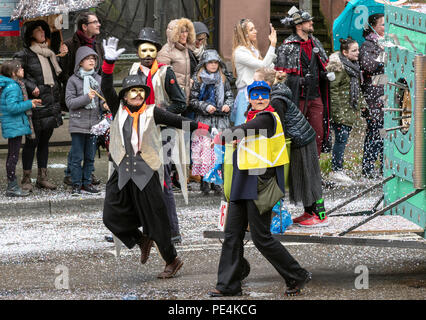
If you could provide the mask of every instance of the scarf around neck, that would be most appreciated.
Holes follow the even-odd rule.
[[[248,122],[252,120],[257,114],[264,111],[275,112],[275,110],[270,104],[269,106],[262,110],[255,110],[251,109],[248,111],[247,118],[246,122]]]
[[[155,104],[155,93],[152,81],[152,79],[160,67],[165,66],[165,64],[160,63],[155,59],[148,74],[147,79],[146,85],[149,87],[150,87],[151,91],[147,99],[146,100],[146,104],[150,105],[151,104]],[[144,73],[143,67],[141,63],[140,68],[141,72]]]
[[[200,90],[199,101],[207,101],[220,109],[224,103],[224,84],[220,72],[218,71],[214,73],[209,73],[204,69],[200,72],[199,76],[202,83]],[[214,96],[209,98],[208,90],[209,84],[212,88],[214,85]]]
[[[350,78],[350,104],[353,109],[358,110],[358,100],[360,93],[361,75],[361,71],[358,62],[351,61],[340,52],[339,57],[342,63],[345,70]]]
[[[97,81],[92,76],[95,72],[95,70],[93,69],[89,71],[85,71],[82,67],[79,69],[79,73],[83,80],[83,91],[84,95],[88,94],[90,92],[90,88],[96,91],[99,89],[99,85]],[[95,99],[91,99],[91,101],[87,106],[86,104],[85,109],[95,109],[96,107]]]
[[[202,44],[199,48],[195,47],[193,51],[194,54],[198,60],[200,60],[205,50],[205,46],[203,45]]]
[[[83,31],[79,30],[78,29],[76,33],[80,41],[83,46],[87,46],[93,49],[94,49],[95,41],[95,36],[91,37],[93,38],[88,38],[84,33]]]
[[[47,41],[43,43],[34,43],[30,46],[30,50],[37,54],[39,60],[41,65],[43,75],[44,83],[45,85],[54,86],[55,82],[51,66],[49,63],[49,59],[52,64],[57,77],[62,71],[60,67],[55,54],[52,50],[49,49]]]

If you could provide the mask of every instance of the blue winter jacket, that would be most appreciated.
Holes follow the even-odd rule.
[[[31,134],[31,130],[27,115],[24,112],[32,108],[32,100],[24,101],[22,90],[18,83],[13,79],[0,75],[0,89],[1,93],[0,100],[0,118],[3,137],[6,139]]]

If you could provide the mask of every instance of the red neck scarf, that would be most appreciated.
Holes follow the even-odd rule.
[[[76,33],[79,38],[81,42],[84,46],[87,46],[93,49],[94,49],[95,37],[89,38],[82,32],[84,31],[79,30],[78,29]]]
[[[311,38],[306,41],[301,41],[300,44],[302,49],[303,49],[307,56],[309,60],[310,60],[312,56],[312,52],[313,46]]]
[[[275,110],[270,104],[269,106],[262,110],[255,110],[251,109],[248,113],[246,122],[248,122],[252,120],[257,114],[264,111],[275,112]]]
[[[155,94],[152,82],[152,78],[158,70],[161,67],[165,65],[165,64],[158,63],[157,60],[154,60],[154,62],[148,75],[147,80],[147,86],[150,87],[151,91],[146,101],[146,104],[150,105],[155,103]],[[143,69],[141,64],[140,68],[143,74]]]

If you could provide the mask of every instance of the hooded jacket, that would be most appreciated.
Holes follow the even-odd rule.
[[[363,96],[360,89],[360,95],[358,99],[359,105],[356,111],[350,104],[350,77],[346,71],[339,57],[339,52],[334,52],[330,57],[327,67],[327,72],[334,72],[336,77],[335,80],[330,83],[330,98],[332,107],[331,110],[331,119],[336,124],[341,124],[352,127],[360,117],[359,109],[366,107]]]
[[[27,115],[24,112],[32,108],[32,101],[28,100],[24,101],[22,90],[18,83],[13,79],[0,75],[0,90],[1,94],[0,99],[0,118],[2,130],[2,134],[5,139],[31,134],[31,130]]]
[[[190,93],[191,67],[189,52],[190,49],[192,49],[195,42],[195,31],[192,23],[189,19],[183,18],[181,19],[172,20],[168,25],[166,33],[167,37],[167,43],[162,48],[158,54],[157,58],[158,62],[169,65],[174,69],[178,83],[185,93],[187,102],[188,104]],[[185,26],[189,32],[186,45],[185,46],[179,43],[180,30]]]
[[[233,94],[230,83],[229,82],[225,75],[226,67],[222,60],[215,50],[208,50],[205,51],[193,77],[193,85],[191,89],[190,101],[190,105],[195,112],[195,120],[209,125],[210,127],[214,127],[220,130],[223,130],[230,127],[230,122],[229,118],[231,113],[234,101]],[[216,105],[217,110],[212,114],[208,113],[207,109],[210,104],[205,101],[200,101],[199,97],[202,85],[202,81],[200,81],[199,76],[200,69],[206,65],[210,61],[218,61],[219,65],[218,72],[222,71],[222,77],[224,88],[224,101],[222,105]],[[229,113],[223,113],[221,110],[223,105],[228,105],[230,109]]]
[[[37,131],[39,129],[47,129],[59,127],[63,122],[61,113],[60,98],[61,85],[60,80],[56,75],[53,66],[49,60],[49,63],[51,67],[55,85],[52,87],[44,84],[44,81],[42,69],[40,61],[36,53],[29,49],[32,41],[31,36],[33,31],[36,27],[41,26],[45,32],[47,40],[50,36],[50,30],[48,24],[44,21],[38,20],[25,23],[22,31],[24,43],[24,49],[16,53],[13,57],[20,60],[25,73],[23,81],[24,82],[28,93],[29,99],[37,98],[42,100],[42,107],[38,107],[33,109],[32,117],[34,129]],[[31,94],[37,87],[40,91],[40,95],[36,97]]]
[[[76,53],[78,49],[83,45],[79,37],[74,33],[73,37],[69,39],[64,42],[68,48],[68,54],[60,59],[61,65],[63,69],[65,81],[74,74],[74,65],[76,57]],[[102,58],[103,60],[104,52],[101,42],[95,41],[94,44],[95,50],[98,56],[98,61],[95,69],[98,74],[101,74]]]
[[[98,60],[98,56],[94,50],[86,46],[81,46],[76,53],[76,59],[74,69],[74,74],[69,79],[66,88],[65,100],[66,104],[69,109],[69,133],[82,133],[89,134],[91,127],[99,122],[101,117],[101,104],[102,102],[98,96],[95,96],[94,100],[97,108],[91,109],[87,109],[85,108],[91,101],[88,95],[83,93],[83,87],[84,81],[79,71],[81,61],[89,55],[95,55]],[[93,88],[102,96],[101,87],[101,76],[95,71],[92,76],[99,84],[97,88]]]
[[[374,33],[371,33],[366,36],[366,41],[361,46],[359,56],[360,67],[363,73],[364,81],[362,85],[362,89],[366,102],[368,105],[368,118],[371,118],[378,122],[380,126],[383,126],[384,116],[382,109],[384,104],[381,97],[384,95],[384,85],[373,85],[372,81],[372,77],[384,73],[384,64],[377,61],[376,60],[383,50],[379,45],[378,38]]]

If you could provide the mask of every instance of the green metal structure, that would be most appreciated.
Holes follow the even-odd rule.
[[[425,87],[426,65],[426,15],[424,10],[425,6],[420,4],[403,7],[397,7],[385,4],[385,25],[386,43],[385,50],[387,57],[386,71],[387,81],[385,88],[385,95],[387,102],[384,111],[384,122],[386,135],[384,139],[384,178],[395,176],[383,185],[385,207],[410,194],[408,199],[385,212],[386,215],[400,215],[426,230],[426,194],[424,190],[426,186],[426,112]],[[426,238],[426,232],[422,236]]]

